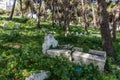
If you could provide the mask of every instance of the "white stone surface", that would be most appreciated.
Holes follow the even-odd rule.
[[[99,70],[102,71],[104,70],[104,67],[106,60],[107,59],[102,56],[99,56],[90,54],[77,51],[76,51],[74,52],[73,52],[72,56],[74,64],[75,63],[82,63],[87,65],[91,63],[92,63],[96,66],[98,66]]]
[[[105,51],[101,51],[95,50],[90,49],[89,52],[91,54],[101,56],[105,58],[106,58],[106,52]]]
[[[85,64],[91,64],[89,63],[93,62],[93,58],[91,54],[90,56],[90,54],[77,51],[74,51],[72,54],[73,62],[78,63],[78,62],[81,63],[81,62]]]
[[[18,29],[20,24],[18,23],[15,24],[15,29]]]
[[[101,37],[101,35],[99,34],[90,34],[92,35],[90,36]]]
[[[44,79],[48,78],[48,71],[46,71],[36,74],[34,74],[25,79],[26,80],[46,80]]]
[[[85,34],[81,33],[77,32],[76,31],[75,36],[81,36]]]
[[[3,27],[4,29],[7,28],[7,22],[4,22]]]
[[[65,50],[53,49],[49,49],[51,50],[47,50],[47,54],[52,57],[61,56],[65,57],[69,59],[71,62],[71,50]]]
[[[42,26],[41,31],[49,31],[49,29],[45,28]]]
[[[42,46],[42,52],[45,53],[46,53],[47,50],[51,48],[50,47],[54,48],[58,46],[58,42],[54,37],[52,34],[47,34],[49,35],[45,36],[43,45]]]

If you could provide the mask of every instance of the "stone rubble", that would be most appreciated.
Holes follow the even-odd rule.
[[[84,50],[82,48],[76,47],[72,47],[74,46],[69,44],[67,45],[60,45],[58,46],[58,41],[54,39],[53,35],[50,34],[45,37],[45,42],[43,44],[43,53],[45,53],[49,55],[51,57],[62,56],[68,58],[71,62],[76,63],[82,63],[87,65],[91,63],[93,63],[96,67],[97,65],[100,71],[104,71],[104,67],[106,62],[106,53],[105,51],[101,51],[95,50],[90,49],[88,53],[81,52]],[[57,47],[57,46],[60,48],[56,49],[50,49],[51,44],[53,48]]]
[[[44,79],[48,78],[48,71],[43,71],[43,72],[36,74],[34,74],[26,78],[25,80],[46,80]]]

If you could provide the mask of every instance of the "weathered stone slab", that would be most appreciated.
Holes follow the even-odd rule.
[[[88,64],[93,63],[94,60],[92,55],[90,54],[77,51],[74,51],[72,54],[73,62],[77,63],[81,63],[81,62],[85,64]]]
[[[19,25],[21,24],[17,23],[15,25],[15,29],[19,29]]]
[[[101,51],[95,50],[90,49],[89,52],[91,54],[99,56],[106,58],[106,52],[105,51]]]
[[[74,51],[72,55],[73,61],[74,63],[81,63],[82,62],[82,63],[87,65],[91,63],[92,63],[96,66],[98,66],[99,70],[102,71],[104,70],[104,66],[105,64],[106,58],[102,57],[104,56],[99,56],[91,54],[81,52],[77,51],[75,51],[75,53]],[[80,61],[81,61],[81,62],[80,62]]]
[[[44,79],[48,78],[48,71],[43,71],[43,72],[36,74],[34,74],[25,79],[26,80],[46,80]]]
[[[51,50],[47,50],[47,54],[51,56],[51,57],[62,56],[68,58],[70,61],[71,59],[71,51],[69,50],[65,50],[53,49],[49,49]]]
[[[7,22],[4,22],[3,27],[4,29],[7,28]]]
[[[90,36],[101,37],[101,35],[99,34],[90,34],[92,35]]]

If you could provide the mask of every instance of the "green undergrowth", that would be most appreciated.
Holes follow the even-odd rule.
[[[117,56],[116,61],[117,59],[117,64],[113,64],[113,59],[108,57],[107,60],[104,72],[99,72],[98,67],[94,66],[91,64],[87,66],[86,65],[82,65],[74,64],[69,61],[65,58],[61,57],[51,58],[46,55],[45,56],[42,52],[42,44],[44,40],[44,37],[45,35],[54,31],[55,32],[54,35],[55,37],[58,41],[60,45],[67,44],[69,44],[74,45],[74,46],[83,48],[84,53],[85,52],[88,52],[90,48],[91,49],[102,50],[102,45],[101,38],[88,35],[89,36],[78,36],[72,35],[64,36],[64,31],[57,26],[53,29],[51,24],[50,24],[46,22],[41,22],[42,29],[40,29],[35,28],[35,20],[26,20],[24,21],[24,19],[16,18],[12,21],[11,21],[6,29],[3,28],[3,23],[0,23],[1,24],[0,27],[0,80],[23,80],[27,77],[31,75],[31,74],[38,73],[42,70],[50,71],[49,78],[45,80],[120,80],[120,71],[116,69],[116,65],[119,65],[120,63],[120,58],[119,60],[120,54],[120,48],[119,50],[120,44],[120,37],[118,37],[118,39],[114,44],[115,53]],[[72,32],[84,32],[84,29],[80,27],[71,27],[70,30]],[[99,30],[94,30],[90,29],[89,32],[90,34],[95,33],[100,33]],[[20,24],[20,28],[19,29],[15,29],[14,27],[16,22]],[[2,19],[0,21],[1,22],[4,20]],[[46,28],[44,29],[43,30],[42,28]],[[21,21],[22,20],[23,20],[23,22]]]

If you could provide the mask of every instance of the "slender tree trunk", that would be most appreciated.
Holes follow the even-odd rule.
[[[41,4],[41,0],[38,2],[37,9],[37,28],[40,28],[40,12]]]
[[[111,36],[113,41],[116,41],[116,31],[117,23],[116,19],[113,23],[112,33]]]
[[[61,14],[58,10],[58,21],[59,27],[62,27],[61,22],[62,22],[61,19]]]
[[[102,39],[103,50],[107,52],[106,53],[110,56],[115,57],[114,55],[114,51],[112,43],[112,39],[111,39],[109,26],[108,21],[108,14],[106,10],[107,6],[106,2],[104,1],[106,0],[97,0],[98,2],[98,13],[99,17],[100,27]]]
[[[112,34],[111,34],[113,42],[114,41],[116,41],[116,31],[117,25],[117,21],[119,21],[120,17],[120,2],[118,2],[117,5],[116,10],[114,12],[114,16],[113,20],[114,18],[113,23]]]
[[[94,5],[95,4],[91,3],[92,7],[92,11],[93,17],[93,23],[95,29],[97,27],[96,22],[96,18],[95,14]]]
[[[17,0],[14,0],[14,1],[11,13],[9,19],[12,20],[13,15],[15,7],[16,1]]]
[[[83,10],[82,14],[83,12],[84,24],[85,30],[88,34],[88,30],[89,24],[87,20],[87,17],[84,5],[84,0],[82,0],[82,12]]]
[[[22,4],[22,0],[20,0],[20,5],[21,17],[23,18],[24,17],[23,12]]]
[[[64,14],[64,24],[65,30],[65,34],[66,36],[69,32],[69,28],[70,18],[70,14],[69,10],[70,0],[66,0],[65,3],[65,7],[64,11],[65,9]]]
[[[55,23],[55,2],[52,0],[52,6],[51,4],[52,12],[52,26],[54,29]]]

